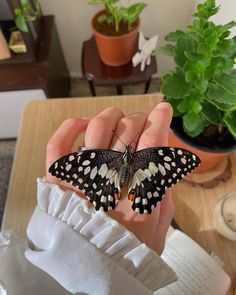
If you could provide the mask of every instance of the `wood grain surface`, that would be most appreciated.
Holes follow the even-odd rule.
[[[84,98],[68,99],[42,100],[32,102],[26,106],[22,121],[10,183],[3,224],[3,229],[14,229],[18,234],[25,235],[26,226],[33,211],[36,204],[36,178],[45,176],[45,157],[46,145],[49,139],[56,130],[62,121],[70,117],[80,117],[93,116],[108,106],[115,106],[120,108],[127,114],[142,111],[149,112],[161,99],[161,95],[141,95],[139,96],[105,97],[99,98]],[[225,183],[222,182],[214,188],[210,189],[205,189],[192,186],[183,181],[175,186],[173,190],[173,196],[176,208],[175,218],[177,222],[184,231],[207,251],[213,251],[225,264],[224,268],[230,276],[232,280],[232,286],[228,295],[234,295],[236,276],[236,243],[228,240],[222,237],[214,230],[213,221],[213,209],[218,199],[233,191],[236,191],[236,153],[231,155],[233,175],[231,179]],[[82,145],[80,137],[74,146]]]

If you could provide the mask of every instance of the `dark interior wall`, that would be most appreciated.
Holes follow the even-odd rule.
[[[0,20],[6,20],[13,19],[12,14],[9,8],[9,6],[7,2],[7,0],[0,0]]]

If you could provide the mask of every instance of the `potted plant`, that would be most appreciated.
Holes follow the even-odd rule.
[[[164,38],[168,43],[160,50],[173,57],[176,64],[175,70],[169,72],[162,77],[163,83],[161,88],[165,101],[170,102],[174,110],[174,117],[171,124],[172,133],[170,137],[171,143],[190,148],[199,155],[202,160],[202,164],[199,172],[209,169],[216,165],[220,160],[226,154],[236,148],[236,71],[235,67],[236,59],[236,37],[230,37],[230,29],[236,25],[236,22],[233,21],[223,25],[217,25],[208,19],[219,11],[220,7],[216,5],[215,0],[208,0],[197,6],[197,11],[193,14],[194,18],[193,22],[187,27],[187,31],[178,30],[170,33]],[[177,137],[173,137],[173,132]]]
[[[105,9],[97,13],[92,20],[92,27],[98,50],[101,60],[106,64],[112,66],[119,66],[130,62],[135,52],[135,48],[137,40],[140,23],[139,15],[147,5],[144,3],[137,3],[127,7],[122,6],[119,0],[90,0],[89,4],[101,4],[105,5]]]
[[[15,8],[14,12],[15,16],[15,22],[18,29],[23,32],[28,33],[29,31],[29,26],[30,28],[32,33],[35,40],[37,39],[37,33],[32,23],[39,19],[41,12],[39,0],[35,0],[33,6],[30,0],[20,0],[20,7],[16,8]]]

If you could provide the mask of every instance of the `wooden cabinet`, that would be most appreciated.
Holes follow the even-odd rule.
[[[9,59],[0,61],[0,125],[3,127],[0,130],[0,138],[17,137],[22,111],[27,102],[39,98],[47,98],[68,97],[70,94],[70,79],[55,25],[54,16],[42,16],[38,22],[34,24],[37,35],[36,39],[31,31],[28,33],[23,33],[23,38],[28,50],[27,53],[17,55],[11,52],[11,58]],[[8,15],[12,15],[11,19],[1,19],[0,13],[0,24],[7,40],[9,37],[8,27],[15,26],[12,11],[19,6],[18,0],[3,0],[6,6],[8,5],[9,11]]]
[[[0,61],[0,91],[20,90],[31,89],[43,89],[48,98],[64,97],[68,97],[70,89],[70,80],[69,75],[57,33],[53,16],[43,16],[40,21],[40,34],[36,43],[36,50],[32,59],[29,53],[20,55],[13,55],[11,59],[3,61]]]

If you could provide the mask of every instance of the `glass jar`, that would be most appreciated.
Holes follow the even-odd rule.
[[[230,240],[232,240],[236,241],[236,192],[234,192],[227,195],[218,201],[214,209],[214,224],[215,228],[221,235]]]

